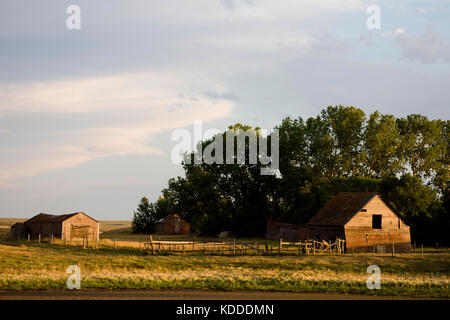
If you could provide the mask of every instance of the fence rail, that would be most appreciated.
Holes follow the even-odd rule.
[[[292,255],[328,253],[332,253],[341,254],[345,253],[345,240],[337,239],[333,242],[310,240],[294,242],[283,242],[282,238],[277,245],[269,245],[267,242],[263,243],[237,241],[236,239],[219,241],[201,241],[193,239],[192,241],[176,241],[154,240],[150,235],[149,240],[143,244],[143,248],[145,253],[154,255],[158,254],[177,253],[192,253],[215,254],[271,255]]]

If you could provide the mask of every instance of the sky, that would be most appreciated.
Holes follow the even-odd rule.
[[[433,119],[450,119],[450,0],[397,0],[393,1],[333,0],[223,0],[69,1],[1,0],[0,5],[0,217],[30,217],[40,212],[59,214],[83,211],[94,218],[104,220],[130,220],[141,196],[156,200],[170,178],[184,175],[181,166],[171,162],[171,150],[178,143],[171,140],[171,132],[184,127],[192,133],[194,121],[201,121],[204,129],[226,130],[227,126],[238,122],[269,129],[280,123],[284,117],[313,117],[329,105],[346,105],[361,108],[368,115],[376,110],[400,117],[419,112]],[[80,29],[68,29],[67,22],[73,12],[66,11],[71,4],[80,8]],[[380,28],[369,29],[366,22],[374,11],[366,12],[373,4],[380,9]]]

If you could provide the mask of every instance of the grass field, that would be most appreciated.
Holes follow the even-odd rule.
[[[0,242],[0,290],[41,289],[65,289],[68,275],[65,270],[71,265],[78,265],[81,270],[81,288],[131,289],[201,289],[236,290],[260,290],[302,292],[327,292],[430,297],[440,297],[449,298],[449,282],[450,268],[449,257],[444,261],[443,250],[426,249],[422,261],[420,253],[399,254],[395,256],[366,254],[351,255],[279,256],[231,256],[191,254],[179,255],[143,255],[138,247],[118,247],[113,251],[110,239],[129,241],[144,241],[147,235],[133,235],[129,233],[129,222],[121,221],[101,221],[101,243],[99,249],[84,249],[78,246],[66,246],[62,243],[50,245],[46,243],[13,242],[4,240]],[[368,265],[377,264],[381,270],[381,290],[369,290],[366,285],[366,281],[369,276],[366,272]],[[0,224],[0,239],[6,238],[9,222]]]

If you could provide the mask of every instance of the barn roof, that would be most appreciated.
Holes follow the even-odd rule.
[[[71,217],[81,213],[87,216],[87,215],[82,212],[78,212],[74,213],[59,215],[53,215],[41,213],[35,216],[24,222],[25,223],[55,223],[62,222],[70,218]],[[88,216],[88,217],[97,222],[99,222],[98,221]]]
[[[379,194],[376,192],[341,192],[336,195],[314,216],[309,220],[308,224],[319,225],[326,225],[343,226],[374,197]]]

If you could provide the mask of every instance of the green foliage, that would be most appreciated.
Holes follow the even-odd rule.
[[[240,236],[264,235],[267,218],[276,218],[305,223],[334,195],[341,191],[378,191],[396,208],[411,227],[413,238],[420,242],[432,244],[437,240],[442,244],[449,244],[449,192],[448,188],[450,159],[449,121],[431,120],[417,113],[400,119],[374,111],[368,118],[360,108],[340,106],[330,106],[317,116],[305,120],[300,117],[296,119],[286,118],[276,128],[279,132],[280,178],[260,175],[261,163],[250,163],[248,155],[253,141],[264,139],[259,128],[238,123],[228,127],[229,131],[234,133],[233,141],[227,141],[226,133],[216,136],[221,138],[225,151],[229,142],[234,142],[234,158],[238,157],[237,143],[244,141],[246,162],[222,165],[205,162],[205,153],[198,163],[188,161],[184,163],[185,176],[169,180],[168,187],[162,191],[163,196],[151,207],[152,215],[163,216],[176,212],[181,215],[191,223],[191,229],[202,234],[214,235],[223,230],[230,230]],[[215,140],[200,141],[199,147],[220,162],[226,162],[218,148]],[[199,159],[199,154],[191,153],[187,159]]]
[[[150,203],[146,197],[143,197],[140,202],[137,209],[134,213],[131,226],[133,233],[147,233],[147,234],[155,232],[155,224],[161,215],[161,210],[157,210],[154,204]]]

